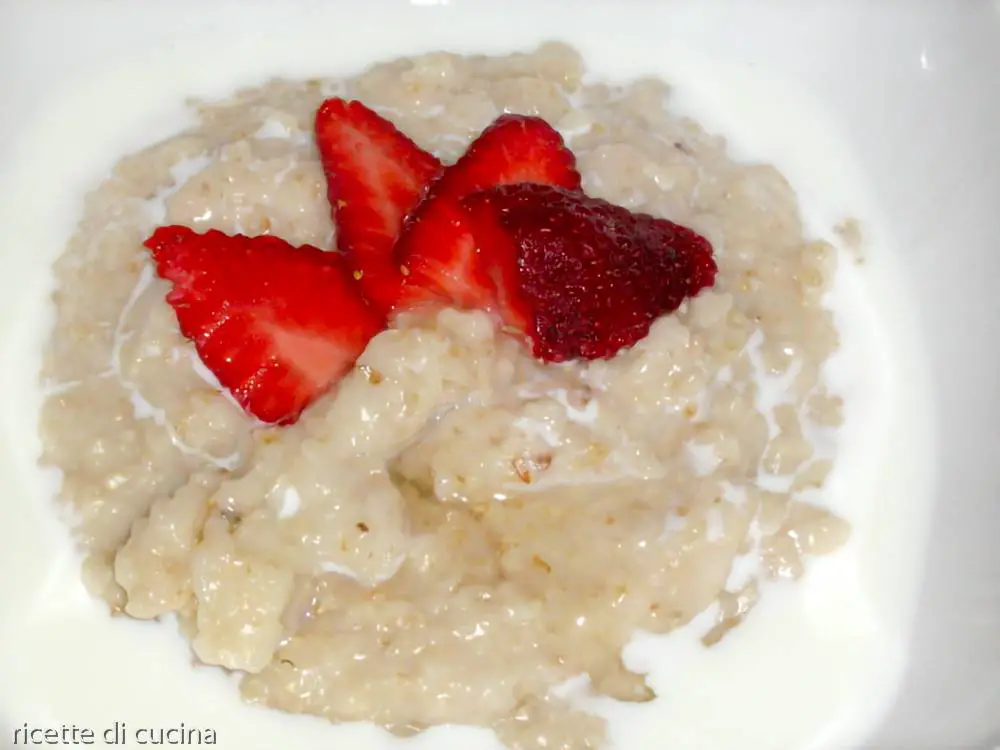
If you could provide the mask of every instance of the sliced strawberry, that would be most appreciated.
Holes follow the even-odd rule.
[[[458,161],[446,169],[405,223],[397,245],[397,256],[406,270],[402,306],[412,306],[430,301],[470,308],[484,308],[493,300],[489,282],[482,277],[475,262],[476,248],[459,201],[470,193],[493,186],[515,183],[546,183],[572,190],[580,189],[580,176],[575,167],[575,158],[556,131],[541,118],[521,115],[503,115],[482,132]]]
[[[362,298],[342,255],[307,246],[296,248],[274,236],[232,236],[213,230],[201,235],[186,227],[170,226],[157,229],[145,244],[152,252],[159,275],[174,284],[166,299],[176,312],[181,332],[194,343],[201,359],[246,410],[264,422],[287,424],[295,421],[305,407],[330,388],[345,374],[370,341],[382,329],[382,320]]]
[[[402,277],[392,250],[405,217],[415,207],[430,183],[441,171],[441,164],[435,157],[421,149],[390,122],[359,102],[333,98],[324,102],[317,112],[315,126],[317,145],[328,184],[328,195],[337,232],[337,245],[346,255],[369,303],[382,313],[386,313],[396,304]]]
[[[646,336],[654,319],[676,310],[683,301],[714,283],[717,270],[710,242],[690,229],[571,191],[545,185],[519,184],[496,187],[467,197],[462,203],[476,238],[482,275],[488,278],[494,289],[495,307],[503,322],[528,337],[534,355],[549,362],[610,357]]]

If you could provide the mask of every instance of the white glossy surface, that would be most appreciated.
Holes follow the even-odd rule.
[[[235,59],[249,80],[278,72],[316,71],[317,28],[330,28],[329,71],[354,62],[348,37],[381,25],[380,40],[364,50],[372,58],[438,47],[499,50],[557,36],[579,44],[595,67],[613,73],[660,72],[691,82],[694,104],[737,112],[757,158],[779,158],[798,188],[808,187],[807,204],[877,216],[875,246],[896,252],[924,313],[918,320],[933,354],[938,448],[937,516],[932,523],[929,570],[911,675],[878,744],[899,747],[977,747],[1000,730],[1000,554],[989,542],[1000,526],[1000,508],[994,500],[998,460],[995,344],[1000,308],[989,292],[1000,265],[988,242],[1000,232],[1000,221],[990,205],[1000,195],[998,86],[988,72],[1000,59],[997,5],[919,3],[876,9],[854,2],[678,3],[657,11],[606,13],[608,5],[585,4],[579,21],[569,25],[555,4],[530,4],[548,10],[526,25],[509,2],[500,13],[477,1],[441,8],[411,8],[399,3],[374,3],[337,24],[345,4],[313,5],[307,21],[286,6],[227,13],[235,5],[181,3],[168,12],[161,3],[123,5],[96,0],[73,4],[37,2],[30,11],[6,1],[0,38],[0,69],[20,71],[2,82],[7,109],[0,123],[2,178],[18,174],[19,136],[38,135],[48,108],[79,82],[101,81],[100,90],[74,92],[80,102],[52,135],[54,157],[65,148],[75,157],[36,182],[18,178],[21,189],[41,192],[18,199],[16,207],[42,206],[34,224],[47,230],[4,237],[3,383],[25,383],[22,354],[33,345],[24,319],[44,293],[44,262],[57,250],[51,239],[70,229],[77,197],[107,165],[107,153],[74,146],[110,140],[123,152],[175,130],[177,122],[159,120],[180,93],[226,91]],[[36,446],[25,434],[37,405],[4,385],[3,457],[15,460],[5,471],[0,505],[0,591],[36,604],[30,631],[66,653],[63,613],[86,603],[50,596],[74,572],[68,555],[47,570],[27,571],[11,540],[30,537],[30,528],[59,535],[58,524],[37,509],[21,513],[12,503],[39,502],[40,485],[6,485],[27,480]],[[0,704],[0,722],[103,725],[117,719],[136,720],[109,685],[74,697],[72,677],[101,674],[100,651],[83,649],[60,688],[49,693],[34,674],[35,691],[53,706],[37,701],[30,716]],[[198,705],[195,684],[187,696],[141,696],[146,724],[217,726],[228,704]],[[116,85],[132,86],[138,73],[152,77],[175,68],[177,92],[161,86],[135,91],[132,117],[111,125],[87,110]],[[175,650],[174,666],[156,661],[153,679],[183,679],[184,650],[162,631],[112,630],[138,661],[152,638]],[[226,744],[234,735],[220,735],[220,746],[251,749],[290,739],[294,722],[296,747],[328,736],[322,723],[295,720],[261,735],[250,721],[243,729],[260,744]],[[894,579],[873,582],[880,613],[905,631],[909,619]],[[924,412],[920,372],[902,373],[896,397]],[[468,747],[470,735],[432,733],[407,743],[424,747]],[[28,644],[1,638],[0,665],[36,663],[17,656]],[[809,91],[818,104],[789,106],[788,89]],[[597,31],[634,37],[626,49],[593,36]],[[900,319],[887,325],[896,333],[907,328],[907,308],[895,306]],[[77,701],[71,714],[54,710],[59,694]],[[89,618],[94,638],[110,630],[97,616]],[[223,678],[202,670],[194,680],[204,687]],[[32,677],[1,671],[0,686]],[[712,747],[674,736],[672,747]],[[918,550],[893,546],[889,557],[904,558]],[[139,680],[151,670],[140,662],[127,679]],[[83,644],[90,636],[78,620],[73,635]],[[907,510],[887,503],[890,524]],[[847,739],[828,739],[817,747],[843,747]],[[181,44],[178,34],[210,35]],[[657,30],[657,37],[636,34],[638,28]],[[11,289],[25,295],[15,306]],[[760,87],[778,79],[769,94]]]

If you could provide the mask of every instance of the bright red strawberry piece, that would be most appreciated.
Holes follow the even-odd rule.
[[[411,216],[407,219],[397,245],[397,257],[406,269],[407,275],[404,285],[403,306],[412,306],[428,300],[468,308],[484,308],[492,301],[492,292],[489,283],[478,271],[475,243],[459,201],[470,193],[493,186],[515,183],[545,183],[573,190],[580,189],[580,176],[575,166],[575,157],[565,145],[559,133],[539,117],[507,114],[500,117],[477,137],[458,161],[446,169]]]
[[[440,161],[421,149],[390,122],[359,102],[333,98],[324,102],[317,112],[315,126],[317,145],[328,184],[328,195],[334,218],[339,249],[345,253],[369,303],[382,313],[387,313],[397,302],[403,275],[392,251],[405,217],[417,204],[428,186],[441,170]]]
[[[469,196],[463,202],[479,245],[482,273],[490,278],[495,290],[497,311],[505,324],[522,332],[530,341],[534,356],[552,362],[610,357],[646,336],[654,319],[675,310],[685,299],[714,284],[717,269],[710,243],[690,229],[574,192],[546,185],[519,184],[498,187]]]
[[[159,275],[174,284],[166,299],[176,313],[181,332],[194,343],[201,359],[246,410],[266,423],[293,423],[304,408],[335,384],[350,368],[372,337],[382,330],[382,318],[366,305],[342,255],[307,246],[296,248],[274,236],[232,236],[213,230],[201,235],[186,227],[172,226],[157,229],[145,244],[152,252]]]

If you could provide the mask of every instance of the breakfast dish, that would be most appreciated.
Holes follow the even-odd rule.
[[[593,692],[624,701],[649,701],[653,691],[621,662],[621,649],[636,630],[667,633],[719,602],[720,619],[702,640],[710,648],[752,612],[762,579],[801,577],[807,556],[832,553],[849,537],[849,525],[814,501],[835,463],[833,435],[841,421],[842,398],[824,385],[821,368],[839,344],[832,315],[822,304],[838,262],[832,245],[805,236],[793,189],[774,167],[733,161],[723,140],[671,111],[668,87],[655,79],[614,86],[591,82],[577,52],[549,43],[528,54],[480,58],[437,53],[379,64],[347,80],[272,81],[222,102],[193,102],[197,126],[119,161],[108,180],[88,196],[78,230],[57,262],[56,321],[44,361],[43,462],[63,470],[62,495],[85,553],[84,582],[115,613],[145,620],[175,614],[199,662],[243,673],[240,690],[249,701],[338,721],[372,721],[403,735],[445,722],[490,726],[510,748],[598,747],[603,723],[560,697],[559,685],[585,674]]]

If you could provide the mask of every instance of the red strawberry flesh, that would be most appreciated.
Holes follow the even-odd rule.
[[[172,226],[158,228],[145,244],[152,252],[158,274],[174,285],[166,298],[176,313],[181,332],[194,343],[200,358],[244,409],[264,422],[287,424],[296,421],[302,410],[336,383],[349,370],[369,341],[382,329],[382,318],[364,302],[343,256],[306,245],[297,248],[274,236],[249,237],[227,235],[214,229],[201,235],[186,227]]]
[[[609,357],[644,338],[657,317],[675,311],[683,301],[713,284],[717,270],[710,243],[695,232],[677,224],[556,187],[533,184],[499,186],[467,197],[463,202],[479,248],[481,272],[492,281],[498,314],[506,324],[528,336],[535,356],[550,362]]]
[[[403,278],[393,250],[405,217],[417,204],[431,182],[440,172],[441,164],[435,157],[420,148],[390,122],[359,102],[333,98],[324,102],[317,112],[315,125],[317,145],[328,185],[328,195],[336,227],[338,248],[345,253],[369,303],[382,313],[388,313],[397,302]]]
[[[405,223],[397,247],[397,257],[406,269],[402,306],[411,307],[427,302],[449,304],[465,308],[484,308],[492,302],[492,291],[488,280],[482,276],[476,258],[476,246],[459,201],[472,192],[499,185],[530,182],[556,185],[571,190],[580,189],[580,178],[572,152],[566,147],[559,133],[539,117],[510,114],[501,116],[475,139],[461,158],[445,170]]]

